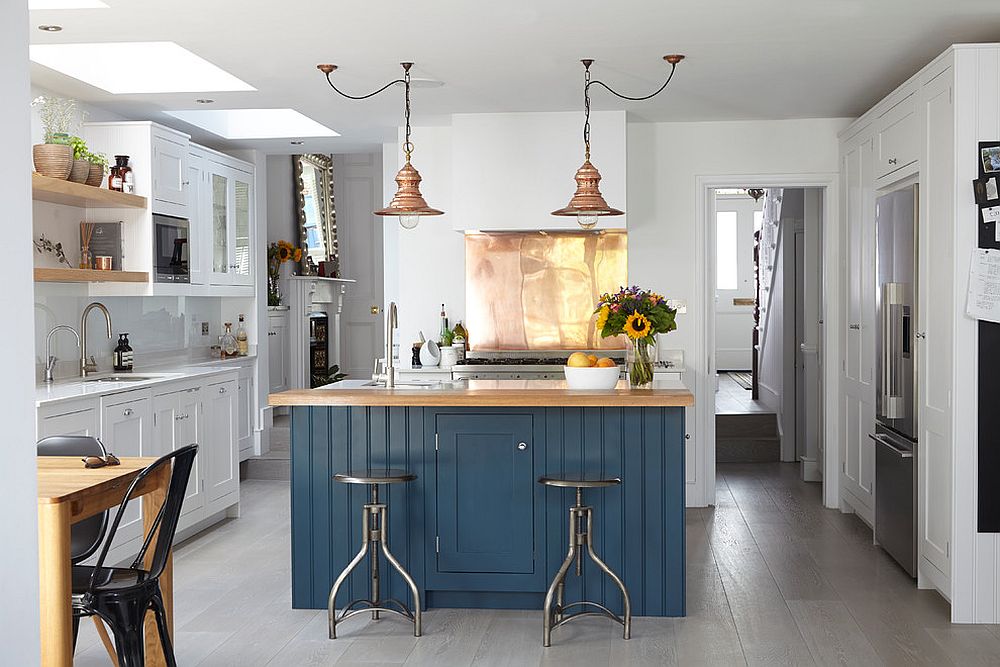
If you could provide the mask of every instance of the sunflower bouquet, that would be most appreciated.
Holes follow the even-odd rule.
[[[636,286],[622,288],[615,294],[603,293],[595,310],[596,318],[596,328],[602,337],[626,335],[631,345],[628,350],[628,367],[630,383],[632,387],[646,387],[652,384],[655,343],[655,335],[671,332],[677,328],[675,320],[676,309],[670,307],[663,296]]]
[[[268,290],[268,306],[280,306],[281,299],[278,280],[281,264],[289,261],[298,262],[302,260],[303,250],[283,240],[268,245],[267,258]]]

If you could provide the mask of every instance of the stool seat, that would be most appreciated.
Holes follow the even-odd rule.
[[[562,476],[544,475],[538,478],[538,483],[548,486],[571,488],[596,488],[620,485],[622,480],[618,477],[612,477],[610,478],[592,475]]]
[[[417,475],[402,469],[390,468],[369,468],[371,469],[344,472],[335,474],[333,478],[336,482],[352,484],[386,484],[406,482],[417,479]]]

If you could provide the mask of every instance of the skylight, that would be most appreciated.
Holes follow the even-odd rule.
[[[51,10],[74,9],[106,9],[110,7],[100,0],[28,0],[28,6],[29,10]]]
[[[30,45],[30,59],[34,62],[114,94],[130,94],[229,91],[255,91],[254,87],[179,45],[173,42],[121,42],[115,43],[39,44]]]
[[[309,137],[336,137],[340,134],[293,109],[287,108],[275,109],[209,109],[166,111],[165,113],[227,139],[247,139]]]

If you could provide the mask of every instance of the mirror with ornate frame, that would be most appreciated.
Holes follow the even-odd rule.
[[[326,262],[326,275],[335,278],[339,271],[339,255],[333,187],[333,161],[330,155],[306,154],[292,156],[293,168],[293,178],[299,235],[298,244],[303,250],[300,272],[304,275],[315,275],[321,262]]]

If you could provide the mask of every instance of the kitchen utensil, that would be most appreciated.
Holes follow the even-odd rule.
[[[429,340],[421,347],[420,354],[420,360],[423,367],[434,367],[438,366],[441,360],[441,352],[439,347],[436,342]]]
[[[621,369],[617,366],[611,367],[578,367],[564,366],[564,371],[567,384],[570,389],[585,390],[609,390],[615,388],[620,378]]]
[[[440,366],[443,368],[450,368],[454,366],[458,360],[458,356],[456,348],[452,346],[440,347]]]

